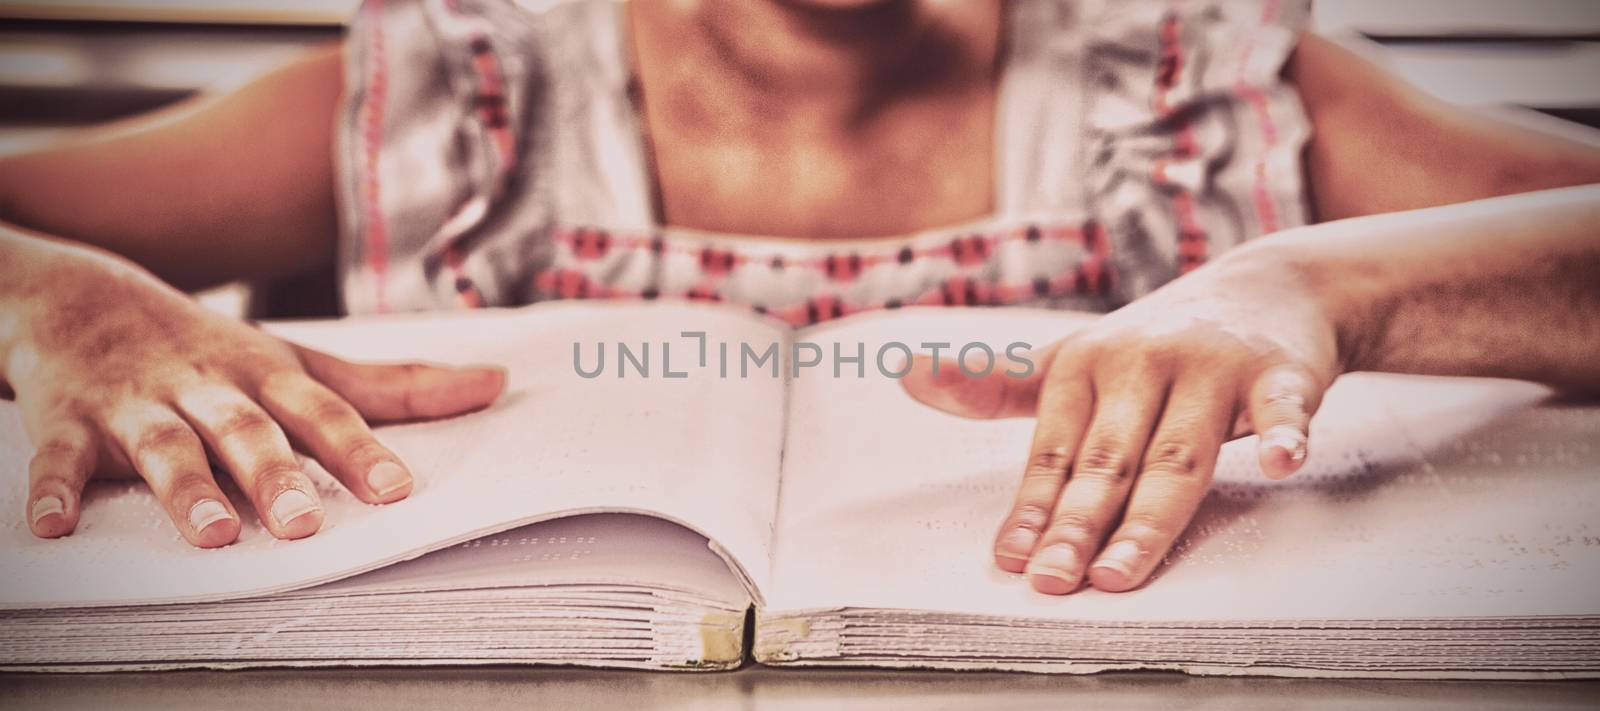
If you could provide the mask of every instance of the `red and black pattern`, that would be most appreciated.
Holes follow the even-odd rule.
[[[579,228],[573,232],[570,242],[570,246],[573,253],[579,260],[588,261],[603,258],[608,252],[611,242],[611,238],[608,232],[602,230],[590,228]]]
[[[864,263],[860,254],[852,252],[846,255],[838,254],[830,254],[824,260],[824,270],[830,280],[837,282],[848,282],[853,281],[859,277],[864,267]]]
[[[1189,161],[1199,154],[1195,141],[1191,115],[1178,111],[1169,103],[1169,92],[1175,87],[1184,69],[1181,17],[1175,5],[1163,15],[1159,29],[1160,56],[1152,99],[1155,109],[1164,119],[1175,122],[1177,129],[1171,159],[1181,162]],[[1169,159],[1156,159],[1152,172],[1153,182],[1170,195],[1171,207],[1178,230],[1177,263],[1179,273],[1186,273],[1203,264],[1208,259],[1209,237],[1197,218],[1195,198],[1186,187],[1169,179],[1167,173]]]
[[[699,263],[702,273],[709,277],[723,277],[732,271],[740,261],[732,251],[715,249],[710,247],[700,249],[699,256]]]
[[[1266,172],[1266,156],[1273,154],[1279,142],[1278,131],[1271,112],[1268,99],[1262,88],[1252,83],[1247,75],[1259,33],[1251,35],[1251,39],[1239,64],[1239,70],[1235,86],[1235,94],[1241,98],[1250,106],[1262,133],[1261,140],[1264,145],[1253,171],[1252,197],[1261,234],[1267,234],[1279,230],[1277,211],[1270,194]],[[1278,0],[1265,0],[1259,22],[1263,27],[1276,23],[1279,10]]]
[[[1111,241],[1098,221],[1075,224],[1032,224],[958,236],[947,240],[904,245],[875,253],[858,247],[814,256],[777,255],[754,257],[739,253],[737,245],[708,245],[699,240],[669,240],[657,232],[635,234],[585,227],[552,229],[553,240],[572,254],[571,266],[546,269],[533,277],[535,298],[674,299],[747,305],[755,311],[799,327],[869,310],[907,306],[994,306],[1067,296],[1108,296],[1115,284],[1115,275],[1110,264]],[[621,257],[630,252],[654,260],[687,258],[695,270],[691,286],[665,290],[658,281],[636,292],[599,283],[583,269],[601,256]],[[981,275],[1002,246],[1014,244],[1031,249],[1043,243],[1070,243],[1082,251],[1078,263],[1060,273],[1012,282]],[[912,269],[928,261],[944,261],[959,271],[917,292],[874,301],[855,301],[833,289],[846,290],[871,269]],[[791,279],[814,273],[820,291],[789,305],[754,303],[730,296],[725,281],[732,272],[743,269],[764,270],[751,278]]]
[[[598,286],[583,272],[576,270],[560,269],[539,272],[534,279],[536,289],[543,294],[566,299],[613,298],[621,295]]]
[[[476,117],[480,126],[492,143],[496,160],[496,182],[502,185],[508,180],[517,163],[518,149],[516,133],[512,129],[506,93],[506,82],[500,60],[485,28],[474,27],[469,36],[468,45],[475,80],[473,102]],[[454,0],[445,3],[462,22],[479,22],[478,18],[462,11]]]
[[[948,247],[951,259],[959,266],[967,267],[983,263],[989,257],[991,242],[981,235],[973,235],[954,239],[950,242]]]
[[[997,293],[990,284],[965,277],[954,277],[943,282],[939,289],[939,304],[946,306],[965,306],[994,305],[998,303]]]
[[[369,0],[361,7],[370,19],[364,50],[369,59],[366,65],[365,90],[360,107],[360,129],[363,176],[360,193],[364,230],[365,263],[372,278],[372,309],[380,314],[388,310],[386,289],[389,254],[387,223],[380,196],[380,153],[384,139],[385,107],[388,100],[388,66],[386,56],[386,39],[382,20],[384,0]]]

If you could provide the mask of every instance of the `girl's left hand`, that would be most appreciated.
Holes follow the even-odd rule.
[[[1037,425],[1018,493],[994,543],[995,562],[1006,572],[1026,572],[1035,590],[1053,594],[1071,593],[1086,581],[1104,591],[1127,591],[1145,582],[1192,518],[1207,491],[1221,444],[1248,431],[1261,432],[1260,461],[1268,477],[1281,478],[1296,471],[1306,456],[1308,422],[1324,392],[1344,366],[1335,320],[1309,273],[1269,240],[1240,248],[1055,343],[1039,354],[1037,373],[1021,380],[998,371],[988,377],[970,378],[951,365],[934,371],[923,358],[902,383],[916,400],[958,415],[980,418],[1037,416]]]

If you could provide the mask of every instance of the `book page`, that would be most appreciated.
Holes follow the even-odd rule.
[[[875,375],[865,378],[800,378],[794,382],[769,611],[847,607],[912,609],[1073,620],[1170,621],[1573,615],[1600,614],[1600,519],[1600,407],[1539,403],[1548,391],[1522,382],[1354,374],[1338,380],[1312,424],[1309,460],[1300,474],[1276,483],[1258,473],[1254,436],[1225,445],[1210,496],[1152,584],[1127,594],[1087,590],[1059,598],[1032,592],[1025,578],[996,569],[991,556],[993,538],[1014,496],[1028,450],[1033,420],[969,421],[934,411],[906,396],[897,381]],[[869,355],[884,341],[1029,341],[1040,346],[1085,323],[1085,316],[1016,311],[926,312],[852,320],[798,336],[822,344],[865,341]]]
[[[544,586],[627,585],[646,579],[652,589],[725,604],[741,601],[748,605],[747,593],[727,571],[727,564],[708,548],[705,538],[684,527],[654,517],[629,514],[586,514],[541,522],[474,539],[420,557],[288,595],[290,599],[392,593]]]
[[[706,331],[710,342],[772,342],[782,338],[782,331],[734,310],[690,306],[553,303],[513,311],[423,315],[271,326],[274,332],[345,357],[374,361],[423,360],[504,365],[510,372],[508,392],[492,409],[447,420],[380,428],[377,436],[403,458],[417,479],[410,498],[384,507],[360,503],[313,463],[307,463],[323,499],[327,519],[320,533],[298,541],[275,540],[260,526],[244,497],[229,493],[246,521],[238,542],[209,552],[186,544],[143,483],[92,484],[77,532],[59,540],[37,540],[23,520],[27,463],[32,454],[13,404],[0,402],[0,510],[7,513],[0,531],[0,607],[68,606],[186,601],[265,593],[325,582],[551,516],[601,511],[650,513],[687,525],[724,547],[753,583],[766,581],[782,432],[783,382],[775,377],[721,378],[714,368],[698,368],[697,342],[680,337],[681,330]],[[648,342],[648,376],[617,363],[619,342],[638,358]],[[584,371],[597,371],[596,348],[603,344],[607,360],[596,378],[581,377],[574,362],[574,342],[580,345]],[[663,377],[668,369],[685,377]]]

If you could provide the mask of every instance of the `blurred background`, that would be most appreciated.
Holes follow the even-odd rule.
[[[84,125],[111,120],[241,82],[309,46],[335,40],[360,0],[39,0],[0,2],[0,152],[16,151]],[[1600,0],[1314,0],[1315,29],[1361,51],[1433,95],[1534,127],[1596,141],[1600,126]],[[208,304],[236,313],[242,306],[240,289],[208,295]],[[518,0],[527,5],[543,5],[562,0]]]
[[[199,91],[240,81],[310,45],[339,38],[341,24],[360,0],[35,0],[0,3],[0,150],[14,149],[76,125],[116,118],[178,100]],[[1458,103],[1484,107],[1519,106],[1600,128],[1600,0],[1319,0],[1314,4],[1317,30],[1366,47],[1403,76],[1432,93]]]
[[[0,3],[0,150],[12,150],[82,124],[113,119],[243,80],[311,45],[339,38],[341,24],[360,0],[35,0]],[[1482,107],[1520,107],[1600,128],[1600,0],[1319,0],[1314,4],[1317,30],[1361,46],[1423,89],[1453,102]]]

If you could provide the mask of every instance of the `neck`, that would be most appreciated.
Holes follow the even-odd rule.
[[[833,124],[840,118],[859,120],[895,98],[991,81],[999,34],[999,3],[933,2],[922,0],[885,0],[840,4],[816,0],[678,0],[674,2],[647,1],[630,3],[633,32],[642,65],[654,64],[679,89],[709,109],[741,105],[768,119],[776,112],[788,118],[816,117]]]

